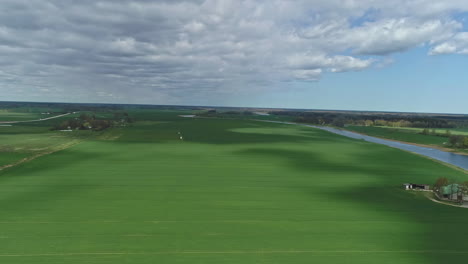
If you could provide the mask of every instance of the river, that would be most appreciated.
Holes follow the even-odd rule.
[[[457,154],[436,149],[428,147],[417,146],[415,145],[394,141],[384,139],[360,134],[353,132],[330,127],[311,125],[288,122],[272,121],[271,122],[311,127],[327,131],[333,133],[351,138],[363,140],[374,143],[380,144],[399,149],[416,153],[421,155],[456,166],[465,170],[468,170],[468,155]]]

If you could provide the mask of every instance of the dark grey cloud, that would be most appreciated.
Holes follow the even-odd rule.
[[[199,101],[217,94],[227,94],[258,89],[271,89],[287,85],[288,81],[317,81],[324,72],[359,71],[388,64],[392,53],[405,51],[424,44],[432,46],[431,54],[455,53],[465,54],[468,46],[461,24],[452,14],[468,10],[466,1],[445,1],[439,4],[429,0],[407,1],[384,1],[366,0],[358,1],[318,0],[314,1],[210,0],[123,1],[99,0],[3,0],[0,9],[0,87],[2,93],[10,99],[74,101],[121,101],[155,103],[170,103]]]

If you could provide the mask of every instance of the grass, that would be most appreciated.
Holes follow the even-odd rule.
[[[445,134],[447,130],[448,132],[449,130],[452,135],[468,135],[468,128],[451,128],[449,129],[436,129],[435,128],[436,133]],[[397,129],[401,131],[404,131],[416,133],[420,133],[424,130],[422,128],[418,128],[402,127],[396,128],[384,126],[381,127],[391,129]],[[428,129],[432,132],[435,129]]]
[[[227,111],[228,112],[219,111],[216,113],[208,114],[207,115],[205,111],[193,111],[192,114],[197,114],[203,117],[216,118],[232,119],[245,120],[253,120],[251,119],[258,120],[280,121],[294,121],[295,117],[283,115],[275,115],[271,114],[267,115],[260,115],[253,113],[249,114],[245,114]]]
[[[48,117],[48,115],[42,115],[39,113],[16,112],[15,112],[4,110],[0,110],[0,121],[18,121],[33,120],[41,118]]]
[[[1,151],[0,152],[0,167],[1,167],[5,165],[12,164],[18,161],[28,157],[31,155],[27,153],[8,151],[3,150]]]
[[[419,134],[422,130],[408,129],[392,128],[384,127],[362,126],[347,126],[346,129],[356,132],[366,134],[372,136],[389,139],[407,142],[419,144],[431,145],[444,146],[444,142],[448,141],[447,137],[443,137],[431,135],[427,135]]]
[[[203,119],[178,118],[175,112],[145,112],[133,126],[107,131],[111,136],[103,136],[0,172],[0,263],[291,263],[439,263],[462,262],[468,255],[468,242],[463,234],[468,216],[468,210],[433,203],[418,193],[405,192],[400,185],[404,182],[432,183],[439,176],[465,180],[467,175],[421,157],[395,149],[342,137],[319,130],[304,127],[242,120]],[[179,131],[185,139],[179,140]]]
[[[60,149],[64,146],[85,138],[92,136],[88,131],[77,131],[69,132],[51,131],[50,128],[56,123],[71,118],[75,117],[79,114],[76,114],[49,120],[14,124],[10,126],[0,126],[0,167],[17,162],[22,159],[30,157],[35,155]]]

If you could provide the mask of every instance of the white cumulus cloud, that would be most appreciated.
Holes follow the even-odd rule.
[[[468,54],[468,32],[461,32],[456,34],[452,37],[445,41],[441,43],[440,43],[431,49],[430,53],[431,55],[448,54],[452,53],[459,54]]]
[[[207,98],[212,95],[274,87],[287,87],[289,81],[318,81],[325,72],[331,75],[349,71],[363,71],[372,67],[383,67],[392,61],[391,54],[423,46],[429,47],[431,55],[451,53],[468,54],[468,37],[462,26],[463,22],[458,14],[468,11],[468,1],[450,0],[439,2],[424,0],[364,0],[360,1],[314,0],[285,1],[281,0],[164,0],[155,1],[139,0],[99,0],[3,0],[0,9],[0,92],[12,98],[34,100],[33,95],[41,96],[39,90],[60,91],[48,94],[48,100],[66,101],[71,96],[77,101],[88,101],[92,98],[115,100],[119,98],[126,102],[171,103],[189,102],[194,98]]]

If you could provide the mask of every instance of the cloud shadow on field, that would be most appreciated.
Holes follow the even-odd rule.
[[[281,143],[324,142],[334,142],[348,139],[341,139],[321,130],[310,128],[293,128],[289,125],[243,120],[219,119],[192,119],[179,122],[172,122],[149,125],[143,125],[132,127],[132,131],[127,131],[128,134],[119,138],[116,142],[129,143],[162,143],[178,141],[181,135],[185,142],[190,142],[208,144],[246,144]],[[284,130],[288,130],[282,133],[277,133]],[[292,131],[297,131],[297,133],[289,133]],[[268,129],[270,133],[265,133]]]
[[[461,173],[427,159],[406,152],[377,145],[372,145],[362,153],[353,153],[352,162],[338,160],[334,161],[326,160],[316,152],[292,150],[260,148],[252,148],[237,152],[241,155],[270,157],[277,162],[283,161],[294,169],[309,173],[315,180],[304,178],[293,178],[294,184],[286,185],[312,196],[322,195],[330,198],[330,202],[335,203],[338,199],[345,203],[351,202],[367,211],[398,219],[405,225],[418,226],[416,230],[400,231],[401,238],[396,234],[392,234],[393,242],[388,242],[390,238],[380,237],[375,242],[376,248],[395,248],[409,255],[418,255],[427,263],[461,263],[468,255],[468,244],[466,226],[466,222],[468,218],[468,209],[457,208],[434,203],[425,198],[422,193],[407,192],[402,189],[401,184],[409,180],[419,183],[432,184],[437,177],[453,174],[456,177],[465,177]],[[343,178],[344,175],[353,177],[357,174],[356,179]],[[413,165],[415,169],[407,169]],[[400,241],[395,245],[390,243]]]
[[[87,191],[95,186],[88,184],[79,177],[80,172],[72,169],[67,173],[67,167],[71,168],[78,163],[85,163],[94,160],[98,160],[104,156],[108,157],[109,153],[106,154],[78,149],[75,146],[70,148],[46,155],[0,172],[0,184],[5,188],[13,188],[19,190],[11,194],[5,193],[0,200],[0,208],[2,208],[4,216],[8,216],[7,213],[16,211],[29,210],[37,211],[43,205],[47,206],[51,203],[60,201],[75,193]],[[101,167],[112,166],[112,164],[102,164]],[[53,172],[59,170],[60,174]]]
[[[73,146],[73,147],[42,156],[30,161],[23,163],[20,165],[12,167],[0,172],[0,182],[6,182],[10,180],[16,181],[20,177],[34,177],[34,175],[31,175],[31,171],[35,174],[39,174],[43,171],[48,170],[65,168],[75,164],[84,162],[102,157],[107,155],[103,153],[94,152],[90,151],[84,151]],[[14,173],[10,173],[10,171],[15,171]],[[67,177],[67,174],[62,176]]]

